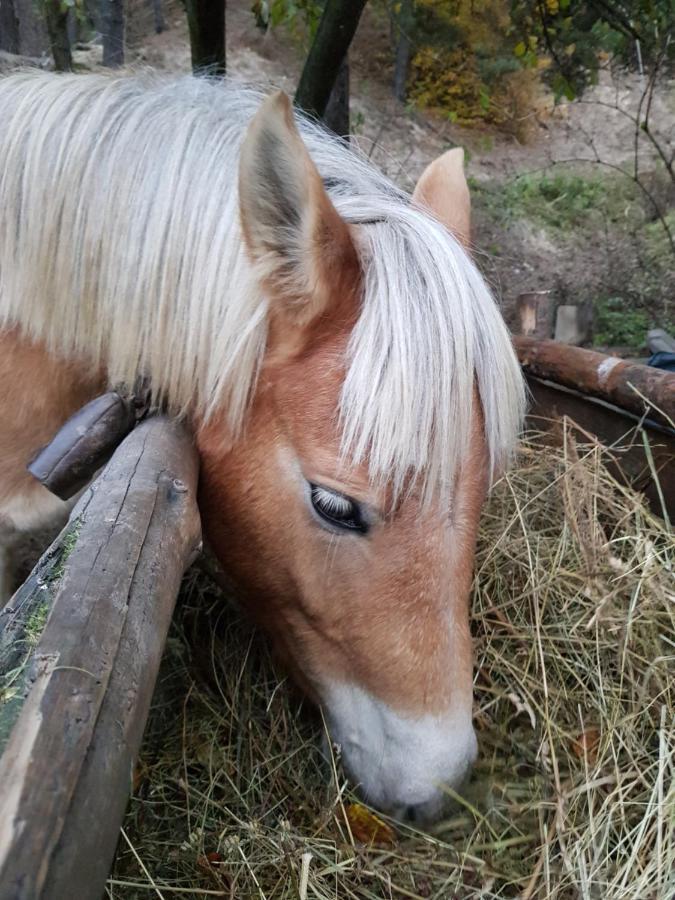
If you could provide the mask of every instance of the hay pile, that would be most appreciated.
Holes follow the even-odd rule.
[[[524,443],[517,466],[496,488],[483,516],[474,599],[476,654],[475,716],[481,749],[480,762],[463,805],[428,835],[395,824],[395,842],[366,846],[356,841],[345,823],[344,806],[354,800],[338,768],[326,764],[317,748],[323,725],[273,670],[264,642],[243,623],[204,577],[190,576],[172,637],[108,893],[109,898],[175,897],[281,898],[589,898],[647,900],[671,899],[675,891],[675,617],[672,541],[663,522],[650,514],[634,492],[617,484],[606,470],[601,448],[575,445],[569,438],[564,448],[543,450]]]

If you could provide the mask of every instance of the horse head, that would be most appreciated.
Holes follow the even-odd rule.
[[[387,478],[388,445],[397,431],[414,430],[415,401],[390,388],[380,415],[390,418],[360,449],[344,439],[350,413],[348,390],[375,393],[394,364],[387,338],[370,335],[370,353],[383,356],[379,373],[359,373],[354,331],[362,318],[370,231],[377,223],[346,221],[334,205],[293,121],[290,104],[280,93],[266,101],[250,125],[241,151],[239,181],[240,218],[247,253],[270,309],[267,344],[243,434],[224,441],[225,426],[217,412],[199,427],[198,442],[202,460],[201,505],[206,534],[220,561],[241,587],[244,598],[301,684],[323,705],[332,739],[340,745],[345,768],[372,804],[419,821],[434,818],[442,808],[447,785],[457,788],[466,777],[478,751],[472,721],[472,652],[469,625],[469,601],[478,518],[492,473],[485,423],[487,414],[473,370],[463,384],[468,408],[465,439],[452,463],[446,491],[427,492],[413,470],[407,477]],[[469,199],[459,151],[449,151],[425,170],[411,201],[422,217],[429,213],[462,241],[469,240]],[[395,326],[401,342],[415,342],[416,316],[425,316],[424,308],[404,310]],[[400,391],[424,389],[424,384],[407,384],[404,370],[397,381]],[[469,266],[468,258],[446,231],[448,247]],[[404,263],[393,256],[379,264],[399,267]],[[452,426],[448,420],[434,423],[431,429]]]

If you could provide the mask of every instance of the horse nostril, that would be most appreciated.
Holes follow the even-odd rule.
[[[420,808],[418,805],[408,805],[405,809],[404,815],[404,819],[410,822],[415,822],[419,814]]]

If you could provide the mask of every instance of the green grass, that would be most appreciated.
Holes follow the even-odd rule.
[[[586,176],[562,170],[544,173],[525,174],[503,184],[477,187],[479,198],[498,221],[505,223],[520,219],[525,219],[553,231],[567,230],[599,223],[603,221],[639,224],[644,221],[644,211],[634,185],[626,177],[604,175]]]
[[[40,581],[32,587],[32,592],[24,601],[26,605],[21,607],[30,611],[25,620],[15,631],[12,644],[0,649],[0,750],[4,747],[13,726],[20,713],[24,698],[30,686],[32,655],[40,641],[68,558],[75,546],[82,524],[79,518],[71,526],[69,530],[63,537],[59,546],[38,564]],[[27,589],[23,586],[20,591]]]
[[[45,626],[51,606],[49,599],[45,599],[42,603],[35,608],[26,622],[24,631],[25,639],[30,648],[37,646]]]
[[[72,524],[68,531],[64,536],[58,551],[58,557],[49,575],[49,582],[56,582],[60,580],[64,572],[66,562],[74,549],[83,524],[82,519],[78,517]]]

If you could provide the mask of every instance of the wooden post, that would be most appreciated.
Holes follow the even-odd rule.
[[[181,578],[200,544],[200,525],[196,502],[198,464],[196,450],[183,427],[159,417],[140,424],[120,446],[100,477],[85,493],[72,513],[68,540],[61,539],[58,569],[45,576],[49,560],[42,559],[42,577],[34,579],[36,590],[47,576],[58,583],[43,633],[26,662],[25,692],[0,762],[0,900],[101,900],[131,786],[131,779]],[[0,636],[16,621],[18,593],[0,620]]]
[[[518,333],[524,336],[545,339],[553,337],[555,310],[555,302],[551,292],[547,290],[522,293],[517,297],[516,304],[518,319]]]
[[[576,346],[580,345],[588,339],[587,331],[583,323],[583,310],[580,306],[568,304],[558,305],[556,312],[556,320],[554,334],[554,339],[559,342]]]

